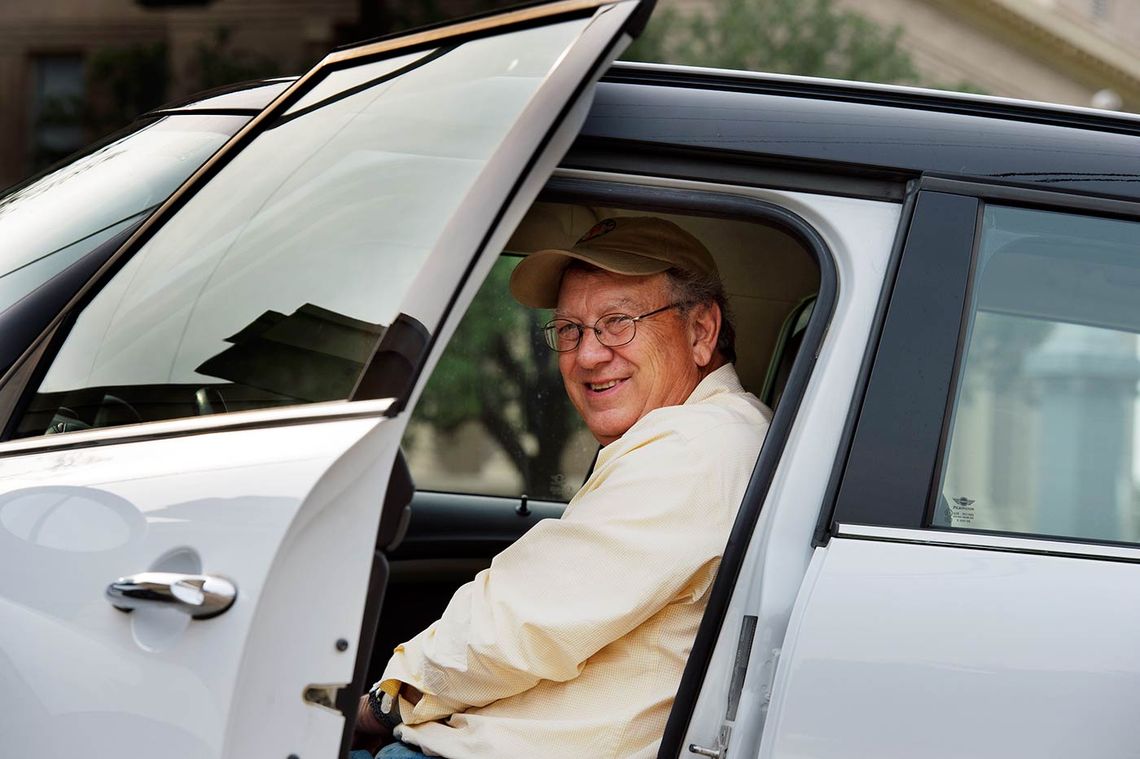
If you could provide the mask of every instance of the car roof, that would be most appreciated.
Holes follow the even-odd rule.
[[[896,181],[921,175],[977,180],[1017,186],[1057,188],[1135,200],[1140,197],[1140,115],[974,94],[842,80],[646,63],[616,62],[603,77],[572,157],[599,140],[620,142],[627,161],[637,160],[638,147],[658,155],[670,151],[701,149],[731,154],[738,159],[851,176]],[[257,113],[294,82],[294,76],[229,85],[152,110],[150,116],[177,113]]]
[[[1025,186],[1059,188],[1137,199],[1140,193],[1140,116],[1107,111],[909,87],[653,64],[616,63],[601,80],[579,143],[617,140],[626,154],[642,145],[658,150],[708,149],[745,161],[756,160],[844,174],[905,178],[923,174]]]

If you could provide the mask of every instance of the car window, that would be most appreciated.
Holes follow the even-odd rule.
[[[0,312],[123,229],[138,221],[165,199],[250,119],[246,116],[178,115],[151,121],[21,185],[0,197],[0,294]]]
[[[540,329],[551,313],[524,307],[512,298],[507,287],[510,274],[521,258],[501,256],[478,292],[425,387],[409,425],[403,445],[417,489],[516,497],[524,494],[533,499],[566,501],[581,487],[598,446],[567,398],[557,366],[556,354],[545,345]]]
[[[321,100],[281,116],[227,164],[126,264],[81,313],[18,424],[17,437],[224,412],[348,398],[381,335],[400,335],[400,344],[427,341],[424,325],[400,308],[415,279],[430,288],[434,273],[420,271],[451,217],[536,90],[589,20],[580,19],[471,41],[451,48],[365,63],[336,96],[319,84]]]
[[[967,345],[958,380],[953,420],[933,522],[939,526],[1117,541],[1140,542],[1140,460],[1138,442],[1140,411],[1140,308],[1140,225],[1130,221],[1006,207],[988,207],[985,214],[972,291]]]

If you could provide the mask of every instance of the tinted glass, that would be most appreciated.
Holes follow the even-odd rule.
[[[413,352],[428,339],[418,313],[403,313],[403,301],[447,224],[533,94],[587,21],[578,20],[469,42],[454,48],[364,64],[359,76],[341,77],[345,88],[334,94],[324,85],[320,101],[282,116],[220,171],[120,271],[82,313],[44,379],[17,433],[29,435],[247,409],[347,398],[381,336],[398,335],[393,350]],[[419,287],[433,288],[434,273],[425,272]]]
[[[933,523],[942,526],[1119,541],[1140,541],[1140,425],[1140,342],[1140,225],[1132,222],[1012,208],[989,207],[977,260],[967,347],[960,374],[952,429]]]

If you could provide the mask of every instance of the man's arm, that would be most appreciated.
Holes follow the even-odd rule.
[[[393,728],[379,719],[376,715],[372,706],[370,694],[366,694],[359,700],[351,749],[364,749],[374,754],[384,745],[392,741]],[[405,684],[397,692],[397,698],[402,696],[413,706],[417,705],[423,694],[414,688]]]
[[[679,598],[702,595],[711,583],[741,492],[726,497],[716,452],[667,430],[607,459],[572,503],[563,519],[542,521],[494,559],[493,565],[457,591],[440,620],[397,650],[385,672],[382,683],[407,682],[425,692],[422,702],[402,714],[408,724],[433,720],[525,691],[541,680],[565,681],[577,677],[586,659]]]
[[[365,694],[359,701],[350,749],[362,749],[374,754],[384,745],[392,741],[392,729],[380,722],[373,713],[369,700],[369,695]]]

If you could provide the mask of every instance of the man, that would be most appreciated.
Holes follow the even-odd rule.
[[[712,257],[697,239],[669,221],[648,217],[601,220],[568,250],[542,250],[521,261],[511,277],[511,293],[526,306],[556,309],[544,331],[548,343],[557,353],[567,394],[602,448],[592,473],[559,520],[543,520],[493,560],[491,567],[457,591],[439,621],[396,650],[380,681],[362,702],[357,733],[383,735],[387,722],[403,742],[382,749],[380,757],[644,757],[654,756],[723,551],[771,415],[766,407],[742,389],[733,368],[735,353],[725,297]]]

